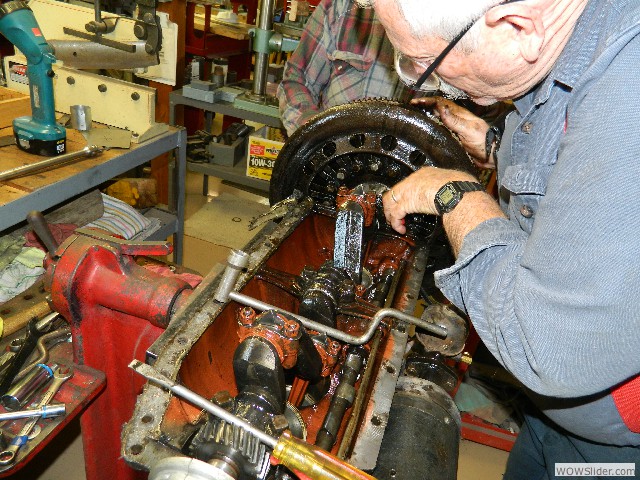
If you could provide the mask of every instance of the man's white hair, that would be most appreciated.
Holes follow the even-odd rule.
[[[502,0],[393,0],[412,30],[412,34],[419,38],[426,37],[437,37],[449,41],[462,31],[468,24],[475,21],[493,6],[499,4]],[[473,27],[463,38],[458,45],[462,50],[474,50],[477,38]],[[375,0],[355,0],[360,7],[370,7],[375,6]]]

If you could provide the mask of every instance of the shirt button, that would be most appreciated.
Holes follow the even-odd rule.
[[[530,218],[533,216],[534,212],[532,208],[527,205],[522,205],[520,208],[520,212],[522,216],[526,218]]]
[[[528,121],[524,123],[521,128],[522,132],[528,134],[532,131],[533,125],[531,122]]]

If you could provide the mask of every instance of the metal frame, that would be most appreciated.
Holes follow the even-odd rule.
[[[160,234],[174,234],[174,262],[182,263],[184,224],[186,172],[186,130],[181,127],[170,127],[169,131],[160,135],[100,164],[64,179],[47,185],[19,198],[10,201],[0,206],[0,232],[19,224],[25,220],[28,213],[33,210],[45,211],[95,187],[116,176],[143,164],[167,152],[174,151],[176,166],[172,178],[173,193],[169,206],[176,218],[168,218],[169,222],[149,239],[158,238]],[[152,213],[148,216],[161,216]]]
[[[280,118],[235,107],[232,102],[222,101],[211,103],[189,98],[182,95],[182,90],[177,90],[169,93],[169,125],[175,125],[175,110],[177,106],[182,105],[202,110],[207,114],[205,129],[210,129],[212,120],[208,114],[220,114],[260,123],[277,128],[283,128]],[[205,185],[208,176],[213,176],[232,183],[254,189],[260,192],[269,192],[269,181],[246,176],[246,160],[232,166],[220,165],[209,163],[189,163],[189,171],[205,174]]]

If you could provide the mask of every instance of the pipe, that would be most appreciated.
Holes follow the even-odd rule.
[[[354,345],[361,345],[367,343],[370,339],[383,318],[388,317],[394,318],[417,326],[433,334],[442,338],[446,338],[447,334],[447,330],[445,327],[427,322],[392,308],[384,308],[377,311],[365,333],[359,336],[354,336],[342,331],[311,320],[307,318],[277,307],[240,293],[236,292],[230,292],[228,298],[239,303],[253,308],[260,311],[271,310],[281,313],[295,319],[307,328],[323,333],[332,338]]]
[[[3,181],[24,175],[31,172],[54,166],[57,166],[69,161],[86,156],[91,156],[102,153],[104,148],[92,145],[86,147],[81,150],[61,155],[33,163],[33,164],[17,167],[0,173],[0,181]]]

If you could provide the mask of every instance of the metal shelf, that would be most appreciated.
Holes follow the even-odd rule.
[[[182,95],[182,90],[176,90],[169,94],[169,123],[175,125],[175,108],[179,105],[184,105],[205,111],[252,121],[278,128],[283,128],[280,118],[235,107],[231,102],[221,101],[210,103],[189,98]],[[237,185],[268,193],[269,189],[269,181],[246,176],[246,157],[233,167],[208,163],[187,162],[187,167],[189,171],[205,174],[205,186],[207,183],[207,176],[212,176]]]
[[[175,217],[174,221],[168,220],[166,226],[167,236],[174,233],[174,262],[182,263],[186,169],[186,131],[183,127],[170,127],[168,131],[157,136],[146,142],[132,146],[131,150],[125,150],[92,166],[46,184],[26,193],[23,191],[12,196],[0,206],[0,232],[20,224],[31,210],[45,211],[57,206],[82,193],[86,192],[119,175],[145,163],[167,152],[174,151],[177,167],[173,171],[173,177],[170,181],[172,193],[169,208]]]

